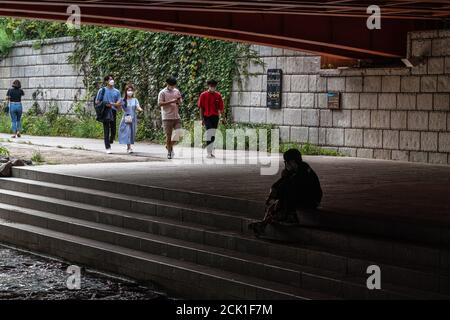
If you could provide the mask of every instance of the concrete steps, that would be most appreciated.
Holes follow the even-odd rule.
[[[194,299],[198,298],[221,299],[299,299],[303,300],[316,299],[333,299],[333,297],[295,288],[277,283],[206,267],[191,263],[158,255],[154,255],[106,243],[43,228],[0,220],[0,232],[2,241],[13,243],[17,245],[63,258],[76,263],[87,265],[103,270],[145,281],[151,281],[160,284],[168,294],[179,295],[184,295]]]
[[[286,294],[290,298],[330,299],[335,298],[395,299],[416,298],[447,299],[450,292],[450,254],[446,248],[344,232],[319,228],[303,227],[297,229],[299,243],[288,245],[264,241],[247,234],[247,224],[261,214],[254,209],[250,210],[250,202],[238,200],[242,206],[241,212],[236,204],[225,207],[235,199],[217,197],[220,206],[210,203],[209,196],[194,193],[156,188],[144,186],[130,186],[125,193],[124,184],[80,177],[70,177],[20,169],[14,172],[15,178],[0,180],[0,217],[3,221],[0,228],[7,230],[9,237],[0,232],[0,240],[63,257],[75,262],[126,275],[144,281],[152,279],[165,287],[171,284],[170,279],[161,279],[157,272],[142,277],[140,267],[133,271],[121,271],[122,252],[134,252],[144,256],[149,255],[160,262],[167,261],[172,267],[185,262],[193,273],[203,270],[212,276],[217,272],[226,274],[221,282],[239,278],[244,283],[243,290],[252,293],[239,295],[224,293],[213,293],[218,289],[212,283],[198,292],[201,297],[257,299],[264,297],[286,298],[279,294]],[[67,236],[75,242],[70,246],[80,246],[78,253],[91,250],[87,243],[95,243],[96,249],[113,248],[117,260],[106,267],[93,256],[76,258],[77,252],[56,251],[38,242],[34,244],[26,239],[35,239],[34,235],[44,242],[64,242]],[[382,290],[370,291],[365,286],[367,265],[378,264],[382,270]],[[173,292],[178,295],[189,297],[189,286],[180,278]],[[259,288],[245,289],[247,285]],[[257,284],[261,280],[265,285]]]
[[[30,180],[60,184],[67,186],[86,188],[130,196],[139,196],[148,199],[165,201],[185,206],[189,205],[208,208],[252,219],[261,219],[264,211],[264,203],[215,195],[205,195],[200,193],[183,190],[175,190],[152,186],[131,184],[120,182],[112,182],[106,180],[42,172],[18,167],[13,169],[14,177]],[[413,220],[409,217],[404,218],[398,217],[382,217],[364,214],[336,212],[322,209],[312,217],[307,213],[299,213],[300,219],[310,225],[314,225],[344,232],[359,233],[372,236],[415,242],[419,239],[421,243],[433,246],[442,246],[450,248],[450,225],[442,224],[442,221],[436,221],[428,219]],[[448,211],[450,208],[442,208]]]
[[[208,246],[132,230],[110,226],[93,222],[51,214],[44,212],[7,205],[0,205],[0,218],[18,223],[22,223],[82,237],[144,252],[210,267],[247,276],[252,276],[294,287],[321,292],[342,298],[357,298],[363,296],[370,298],[413,298],[417,296],[433,298],[443,298],[439,295],[427,293],[396,292],[397,288],[391,285],[380,291],[370,292],[365,288],[365,279],[347,276],[341,274],[312,267],[279,261],[271,258],[255,256],[231,250]]]

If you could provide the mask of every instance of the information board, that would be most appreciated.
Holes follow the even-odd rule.
[[[277,109],[281,108],[282,94],[282,69],[268,69],[267,74],[267,107],[270,108]]]

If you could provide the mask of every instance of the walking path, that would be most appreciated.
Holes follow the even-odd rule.
[[[206,150],[199,148],[192,148],[176,146],[175,151],[176,155],[172,162],[178,164],[205,164],[222,163],[226,156],[228,163],[238,163],[267,164],[271,161],[280,160],[280,155],[276,154],[272,156],[266,154],[253,151],[240,151],[226,152],[222,150],[216,150],[217,159],[205,161]],[[0,134],[0,140],[39,146],[57,147],[71,149],[80,149],[98,152],[105,153],[104,141],[100,139],[74,138],[64,137],[31,136],[25,135],[17,139],[12,139],[10,134]],[[153,160],[167,161],[167,152],[164,146],[159,144],[144,142],[137,142],[133,148],[134,152],[132,155],[139,157],[147,157]],[[112,154],[127,155],[125,145],[121,145],[116,142],[112,145]]]

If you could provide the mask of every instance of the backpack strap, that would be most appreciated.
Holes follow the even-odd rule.
[[[99,99],[97,100],[101,103],[103,102],[105,93],[105,87],[102,87],[100,90],[100,94],[98,96]]]

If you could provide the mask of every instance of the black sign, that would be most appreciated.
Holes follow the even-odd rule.
[[[268,69],[267,76],[267,107],[277,109],[281,108],[282,86],[282,69]]]

